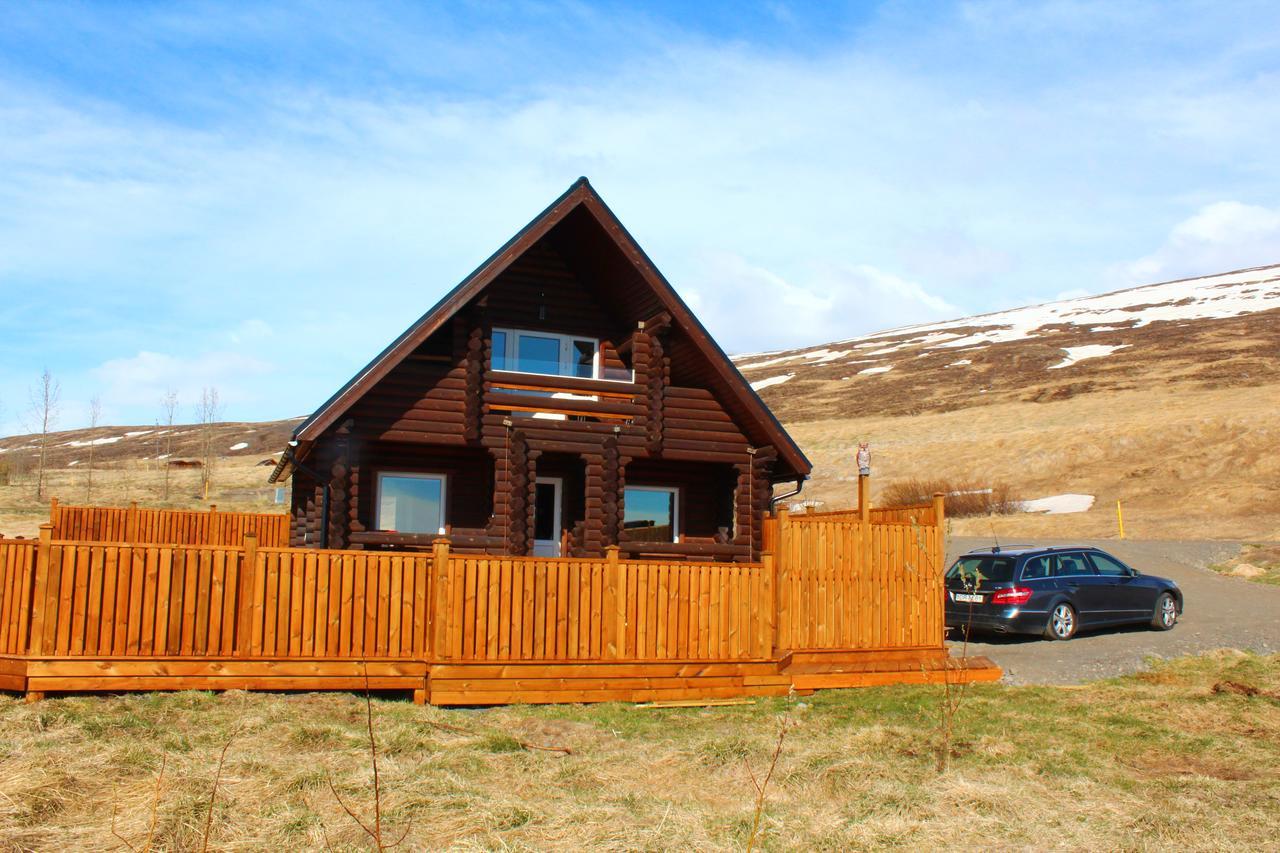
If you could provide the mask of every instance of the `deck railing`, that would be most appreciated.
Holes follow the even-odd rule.
[[[50,522],[53,526],[53,538],[59,540],[186,545],[212,545],[239,546],[247,534],[254,533],[264,547],[289,545],[290,516],[281,513],[224,512],[213,505],[207,510],[176,510],[138,507],[135,502],[126,507],[78,506],[59,504],[55,498],[50,504]]]
[[[371,686],[420,685],[429,665],[476,666],[502,674],[507,664],[567,665],[682,662],[705,675],[719,663],[740,667],[781,660],[789,652],[943,649],[942,532],[938,525],[864,522],[783,512],[765,522],[765,554],[758,564],[626,559],[615,546],[599,559],[476,556],[454,553],[446,539],[418,552],[327,550],[262,546],[251,530],[237,546],[58,540],[51,524],[42,525],[39,540],[0,539],[0,684],[21,685],[28,676],[45,689],[145,689],[181,683],[183,677],[203,672],[201,684],[268,686],[287,672],[292,688],[351,689],[362,661],[381,666]],[[452,690],[467,690],[465,672]]]

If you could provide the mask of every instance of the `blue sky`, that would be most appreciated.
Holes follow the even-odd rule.
[[[177,389],[187,418],[204,384],[219,387],[228,419],[266,419],[307,413],[575,178],[585,173],[731,353],[823,342],[872,330],[1280,260],[1280,7],[1265,3],[847,3],[502,3],[460,4],[3,4],[0,19],[0,434],[23,431],[29,388],[47,365],[63,383],[62,428],[80,426],[96,393],[109,423],[151,424],[165,389]]]

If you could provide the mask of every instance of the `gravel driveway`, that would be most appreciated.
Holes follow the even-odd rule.
[[[1111,553],[1145,573],[1172,578],[1183,590],[1186,604],[1183,616],[1172,631],[1160,632],[1143,627],[1083,632],[1068,642],[1050,642],[1038,638],[979,635],[968,646],[968,653],[987,656],[1004,669],[1006,682],[1017,684],[1073,684],[1142,670],[1148,657],[1170,658],[1226,647],[1269,653],[1280,652],[1280,588],[1216,574],[1205,567],[1239,553],[1239,543],[1217,541],[1019,540],[1016,544],[1047,545],[1093,545]],[[970,548],[991,545],[988,539],[953,537],[947,563]],[[951,642],[952,654],[959,654],[960,642]]]

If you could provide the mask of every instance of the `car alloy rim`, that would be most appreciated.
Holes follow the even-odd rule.
[[[1064,605],[1060,605],[1053,611],[1053,629],[1055,634],[1060,637],[1065,637],[1070,635],[1073,623],[1073,618],[1071,609]]]
[[[1176,619],[1176,607],[1174,601],[1169,597],[1165,597],[1162,606],[1161,616],[1163,623],[1167,626],[1173,625]]]

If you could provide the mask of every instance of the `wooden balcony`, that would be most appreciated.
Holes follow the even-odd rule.
[[[501,371],[490,371],[483,385],[484,412],[522,412],[551,414],[569,417],[586,417],[609,421],[630,421],[641,416],[645,412],[640,396],[644,390],[634,383],[560,376],[549,376]]]

